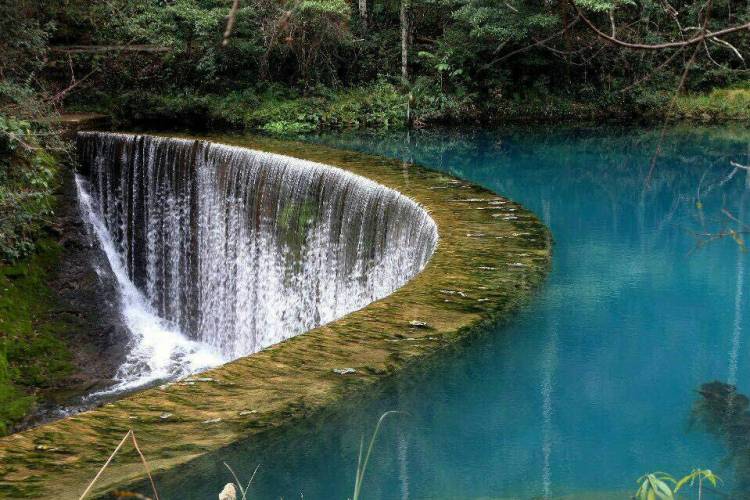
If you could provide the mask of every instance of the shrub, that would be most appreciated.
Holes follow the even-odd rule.
[[[40,146],[29,122],[18,120],[0,115],[0,261],[14,261],[31,253],[34,249],[34,242],[52,214],[52,195],[57,168],[56,160]]]

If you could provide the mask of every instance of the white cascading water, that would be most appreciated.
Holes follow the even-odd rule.
[[[225,358],[207,345],[190,340],[171,324],[158,316],[142,292],[137,289],[129,277],[121,255],[118,251],[98,211],[94,210],[87,183],[80,175],[76,174],[75,180],[78,192],[79,206],[91,233],[95,236],[107,258],[119,288],[121,310],[125,323],[132,336],[131,346],[126,358],[115,377],[117,384],[93,395],[100,395],[131,390],[154,381],[184,376],[220,364]]]
[[[421,207],[396,191],[340,169],[280,155],[202,141],[113,133],[85,132],[78,135],[79,162],[89,181],[77,177],[81,208],[110,263],[120,287],[122,315],[132,334],[132,345],[113,391],[127,390],[159,379],[180,377],[259,350],[347,314],[391,293],[422,269],[436,247],[438,238],[435,223]]]

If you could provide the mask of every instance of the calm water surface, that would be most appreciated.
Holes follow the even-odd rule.
[[[251,490],[251,498],[344,499],[351,495],[360,435],[369,433],[382,410],[397,409],[409,413],[387,421],[379,438],[366,477],[363,498],[628,498],[642,472],[662,470],[678,475],[700,466],[716,470],[726,481],[721,490],[739,499],[748,473],[742,462],[729,456],[727,433],[695,421],[693,407],[702,397],[697,391],[705,382],[720,381],[737,385],[739,393],[750,393],[750,350],[746,339],[750,256],[730,236],[706,243],[701,234],[743,230],[742,220],[750,214],[750,184],[743,170],[735,171],[729,161],[750,164],[750,130],[739,128],[677,128],[666,131],[661,155],[653,162],[659,131],[597,128],[495,131],[438,131],[381,135],[324,135],[307,140],[403,159],[467,179],[525,204],[548,224],[555,237],[553,270],[537,297],[509,324],[499,327],[420,371],[405,375],[366,401],[290,430],[237,445],[159,479],[164,498],[213,498],[230,477],[221,461],[227,461],[247,479],[257,464],[261,464]]]

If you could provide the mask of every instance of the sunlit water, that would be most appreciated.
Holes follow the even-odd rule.
[[[360,436],[369,433],[382,410],[395,409],[408,413],[387,421],[376,445],[365,481],[363,498],[585,498],[629,498],[641,473],[660,470],[681,476],[694,467],[714,468],[725,480],[722,492],[734,492],[736,462],[727,461],[726,441],[690,421],[699,386],[715,380],[736,384],[740,393],[750,393],[750,351],[747,340],[748,256],[731,236],[713,240],[710,235],[742,229],[750,200],[750,186],[744,170],[732,168],[730,161],[750,164],[750,132],[742,128],[670,129],[664,137],[661,156],[652,161],[659,139],[659,131],[601,128],[544,130],[396,133],[387,136],[327,135],[309,140],[416,162],[475,182],[527,205],[549,225],[555,238],[553,269],[538,295],[510,324],[498,327],[443,357],[423,371],[409,374],[387,385],[383,393],[292,429],[242,443],[159,478],[163,498],[213,498],[230,479],[224,460],[247,479],[257,464],[261,465],[251,490],[251,498],[343,499],[351,496]]]

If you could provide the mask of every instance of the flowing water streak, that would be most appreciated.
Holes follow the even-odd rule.
[[[104,391],[91,395],[96,396],[130,390],[157,380],[187,375],[221,363],[225,358],[204,344],[188,339],[172,326],[157,315],[144,296],[134,285],[128,276],[125,264],[102,219],[94,208],[86,180],[76,173],[75,181],[78,193],[79,206],[90,231],[96,238],[106,256],[119,288],[122,314],[126,325],[133,336],[131,349],[115,377],[118,383]]]
[[[89,174],[91,198],[81,183],[81,200],[122,288],[123,313],[134,337],[134,348],[119,374],[125,383],[163,377],[163,366],[173,376],[246,355],[347,314],[391,293],[422,269],[436,247],[438,238],[435,223],[420,206],[392,189],[334,167],[248,149],[193,140],[86,131],[78,136],[80,165]],[[134,318],[144,314],[152,319],[145,321],[160,333],[138,331],[133,325]],[[154,363],[153,357],[167,348],[169,363]],[[189,343],[173,342],[165,348],[160,336]]]

